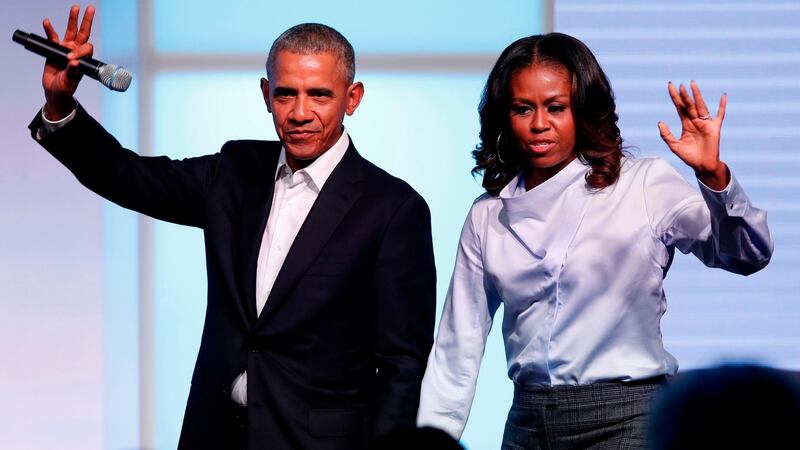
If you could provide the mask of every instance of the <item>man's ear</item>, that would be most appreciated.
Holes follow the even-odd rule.
[[[355,82],[348,87],[347,92],[348,101],[346,114],[351,116],[359,105],[363,97],[364,93],[364,87],[362,82]]]
[[[262,77],[260,80],[260,85],[262,93],[263,98],[268,111],[270,113],[272,112],[271,109],[269,94],[269,81]]]

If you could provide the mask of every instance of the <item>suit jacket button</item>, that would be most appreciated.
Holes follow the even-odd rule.
[[[227,385],[223,384],[221,387],[221,390],[223,394],[228,395],[229,393],[229,389]]]

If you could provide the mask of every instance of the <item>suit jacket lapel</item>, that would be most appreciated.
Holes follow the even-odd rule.
[[[355,202],[362,194],[357,183],[365,178],[364,161],[356,151],[351,141],[349,148],[324,185],[296,237],[278,274],[265,306],[258,319],[257,326],[277,308],[298,282],[324,246],[341,221],[348,213]]]
[[[267,156],[263,169],[264,177],[264,184],[249,190],[244,201],[242,216],[242,230],[239,243],[239,253],[244,259],[244,275],[241,279],[244,285],[242,291],[244,295],[240,298],[245,304],[241,306],[246,313],[247,323],[251,324],[255,323],[257,317],[256,306],[256,289],[257,267],[260,247],[272,204],[275,185],[275,172],[280,151],[279,146],[277,151],[262,150]]]

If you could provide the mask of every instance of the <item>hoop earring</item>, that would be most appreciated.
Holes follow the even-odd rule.
[[[498,135],[496,142],[496,156],[500,163],[504,165],[507,164],[503,160],[500,155],[500,143],[502,135],[502,130]]]

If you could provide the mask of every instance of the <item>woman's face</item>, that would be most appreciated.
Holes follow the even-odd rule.
[[[523,157],[528,163],[529,173],[542,182],[560,170],[575,158],[575,146],[576,134],[571,99],[572,77],[568,70],[562,66],[550,63],[532,65],[512,73],[510,85],[511,106],[510,111],[510,125],[514,140]]]

